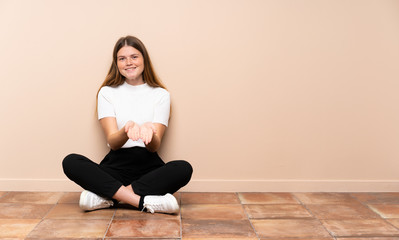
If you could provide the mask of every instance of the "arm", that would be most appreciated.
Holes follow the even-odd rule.
[[[158,88],[156,97],[157,101],[154,107],[154,114],[152,122],[146,123],[141,126],[140,129],[143,129],[143,126],[146,126],[154,130],[151,134],[151,138],[144,141],[146,147],[148,151],[154,152],[158,151],[161,145],[162,140],[167,127],[170,115],[170,94],[164,89]],[[141,139],[146,139],[145,137]]]
[[[134,122],[130,121],[126,124],[125,128],[121,128],[119,131],[117,127],[116,118],[114,117],[106,117],[101,119],[100,118],[100,123],[103,130],[105,134],[107,142],[111,148],[112,150],[116,150],[122,147],[126,142],[129,138],[126,132],[126,128],[137,129],[138,131],[138,126]]]
[[[144,140],[147,150],[151,152],[156,152],[160,147],[163,136],[166,129],[166,126],[160,123],[146,123],[141,126],[140,127],[140,134],[144,136],[141,136],[142,139],[146,139],[148,140]]]

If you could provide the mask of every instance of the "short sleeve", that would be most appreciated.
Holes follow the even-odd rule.
[[[98,107],[97,105],[98,113],[98,119],[101,119],[107,117],[114,117],[116,116],[113,104],[112,103],[112,93],[108,87],[104,87],[99,91],[98,98]]]
[[[167,128],[170,114],[170,93],[163,89],[161,97],[159,99],[156,103],[154,111],[154,118],[153,122],[156,123],[160,123],[166,126]]]

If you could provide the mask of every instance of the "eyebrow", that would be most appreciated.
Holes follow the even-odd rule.
[[[132,56],[137,56],[140,54],[133,54],[129,55],[121,55],[117,56],[117,58],[121,57]]]

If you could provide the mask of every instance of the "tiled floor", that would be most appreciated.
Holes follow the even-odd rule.
[[[83,212],[78,206],[79,193],[35,192],[0,192],[0,239],[148,239],[182,239],[186,240],[213,239],[225,239],[242,240],[257,239],[261,240],[272,239],[284,239],[301,240],[308,239],[319,240],[323,239],[352,240],[386,240],[399,239],[399,193],[188,193],[184,192],[175,194],[181,204],[181,210],[179,215],[153,214],[141,212],[127,206],[90,212]]]

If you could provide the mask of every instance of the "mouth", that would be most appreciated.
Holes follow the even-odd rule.
[[[136,69],[136,67],[132,67],[128,68],[125,68],[126,71],[132,71]]]

